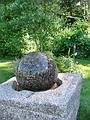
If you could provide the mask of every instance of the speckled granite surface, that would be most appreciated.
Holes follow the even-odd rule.
[[[55,83],[59,83],[57,77],[58,73],[56,67],[56,63],[55,65],[54,59],[44,53],[38,52],[30,52],[30,53],[26,55],[22,58],[21,59],[17,65],[16,70],[16,74],[17,82],[16,82],[19,89],[26,90],[31,90],[36,92],[37,91],[42,91],[50,89],[54,84]]]
[[[15,91],[12,87],[13,81],[17,80],[16,79],[16,77],[11,78],[11,79],[4,83],[0,85],[0,120],[76,120],[77,112],[79,107],[80,95],[80,91],[82,82],[82,78],[81,75],[77,74],[64,74],[59,73],[58,76],[62,81],[63,82],[62,85],[57,88],[53,90],[49,90],[41,92],[34,92],[25,90],[21,91]]]

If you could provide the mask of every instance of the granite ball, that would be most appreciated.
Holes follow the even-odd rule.
[[[49,90],[47,89],[49,89],[55,84],[57,76],[57,72],[56,65],[53,59],[44,53],[38,52],[32,52],[28,54],[23,57],[18,64],[16,70],[16,77],[19,88],[23,90],[39,91]]]

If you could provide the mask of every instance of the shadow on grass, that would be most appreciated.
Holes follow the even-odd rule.
[[[0,60],[0,83],[4,82],[14,76],[14,70],[13,65],[11,61],[6,61],[8,62],[5,61],[1,62]]]
[[[90,109],[88,112],[87,107],[85,107],[82,105],[80,105],[80,110],[79,108],[78,116],[77,120],[90,120]]]
[[[76,63],[77,61],[78,63],[84,65],[82,66],[86,66],[90,65],[90,58],[89,58],[85,60],[81,59],[76,59]]]
[[[12,70],[8,69],[1,69],[0,67],[0,83],[2,83],[14,76],[14,72]]]

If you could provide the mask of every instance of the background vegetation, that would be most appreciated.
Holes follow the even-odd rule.
[[[89,55],[90,49],[90,0],[1,0],[0,3],[0,83],[4,82],[5,81],[15,75],[14,72],[14,66],[15,60],[32,51],[38,51],[45,52],[50,55],[53,55],[55,59],[59,71],[62,72],[76,73],[79,72],[83,74],[84,81],[81,94],[81,102],[80,109],[78,113],[78,120],[90,120],[90,101],[90,97],[89,95],[90,91],[89,87],[90,83],[90,75],[89,77],[90,69],[90,53]]]
[[[87,20],[89,20],[88,14],[88,10],[89,6],[85,1],[73,0],[75,1],[69,0],[45,0],[47,1],[42,0],[38,1],[39,0],[12,0],[8,1],[6,0],[0,3],[0,54],[3,56],[21,57],[21,56],[29,51],[32,47],[30,46],[33,41],[33,46],[35,50],[42,51],[51,51],[53,52],[55,56],[66,55],[67,55],[69,48],[70,50],[70,54],[73,54],[73,50],[75,46],[75,52],[77,52],[79,58],[80,57],[86,57],[90,56],[89,54],[90,48],[90,39],[88,39],[87,33],[88,33],[87,29],[88,27]]]

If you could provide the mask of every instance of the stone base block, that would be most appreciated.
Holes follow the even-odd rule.
[[[55,89],[51,89],[46,91],[39,92],[27,91],[28,90],[17,91],[12,88],[13,81],[17,80],[16,79],[16,77],[11,78],[11,79],[4,83],[0,85],[0,120],[76,120],[76,118],[79,106],[80,98],[80,92],[82,80],[82,78],[80,74],[69,74],[59,73],[58,76],[59,79],[62,80],[62,85]]]

